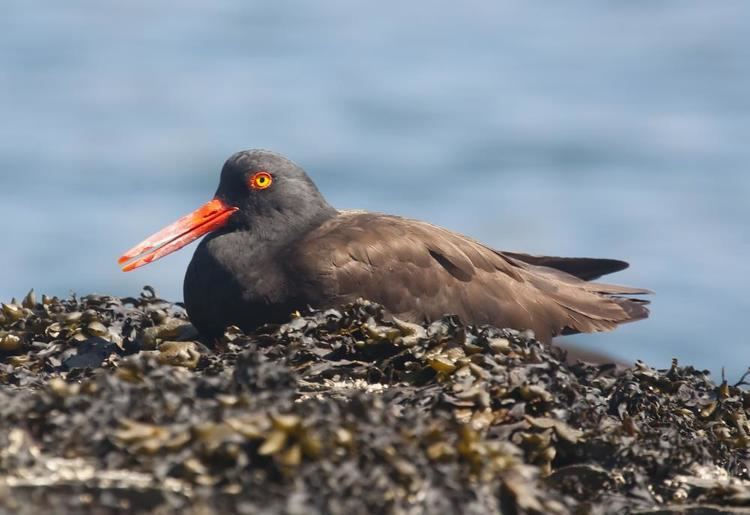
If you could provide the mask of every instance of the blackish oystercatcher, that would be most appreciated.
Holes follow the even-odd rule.
[[[160,258],[207,234],[195,251],[184,280],[184,299],[190,320],[203,335],[216,336],[231,324],[250,332],[264,323],[280,323],[288,320],[291,313],[309,306],[320,308],[335,307],[362,297],[381,303],[397,318],[418,322],[434,320],[448,313],[457,314],[464,322],[533,330],[538,339],[548,341],[555,335],[612,330],[619,324],[648,317],[647,302],[627,296],[652,293],[645,289],[590,282],[600,276],[624,269],[629,265],[620,260],[536,256],[495,250],[465,236],[428,223],[389,215],[360,211],[339,211],[329,205],[303,169],[277,153],[252,149],[232,155],[222,169],[220,183],[213,200],[137,245],[119,259],[127,272]]]

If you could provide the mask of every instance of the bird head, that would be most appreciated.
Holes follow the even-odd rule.
[[[246,231],[253,234],[257,240],[279,239],[310,226],[335,211],[325,200],[315,185],[302,168],[280,154],[263,150],[249,150],[239,152],[231,156],[223,166],[219,185],[213,199],[143,241],[122,255],[119,260],[123,271],[130,271],[145,265],[178,250],[206,234],[219,231]]]

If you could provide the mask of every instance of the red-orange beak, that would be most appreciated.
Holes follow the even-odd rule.
[[[230,217],[239,209],[229,206],[219,199],[213,199],[188,215],[184,216],[172,224],[151,236],[128,251],[119,258],[119,263],[124,273],[148,264],[177,250],[187,245],[200,237],[225,225]]]

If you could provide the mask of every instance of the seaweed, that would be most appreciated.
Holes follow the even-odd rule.
[[[292,313],[288,324],[265,326],[248,335],[231,326],[220,339],[202,340],[179,305],[162,300],[148,286],[138,298],[93,295],[60,299],[34,295],[2,305],[0,316],[0,491],[0,507],[15,514],[44,511],[89,513],[151,512],[408,513],[673,513],[742,510],[750,504],[747,464],[750,396],[742,384],[714,383],[706,372],[674,363],[669,370],[655,370],[640,362],[629,368],[579,362],[570,366],[562,349],[540,343],[528,332],[465,324],[451,315],[429,324],[412,324],[390,317],[379,305],[363,300],[334,309]]]

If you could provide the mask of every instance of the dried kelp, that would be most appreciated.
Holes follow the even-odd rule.
[[[21,302],[3,303],[0,321],[0,489],[0,505],[9,512],[70,511],[133,511],[343,513],[380,512],[405,513],[549,513],[678,512],[718,506],[739,512],[750,503],[747,469],[750,395],[738,386],[715,385],[704,372],[676,364],[660,372],[641,364],[624,370],[582,363],[567,366],[562,350],[539,343],[529,334],[506,329],[467,326],[451,315],[423,326],[389,318],[380,306],[363,300],[336,310],[296,312],[285,326],[265,326],[251,336],[231,327],[219,340],[201,341],[180,306],[163,301],[148,287],[138,299],[97,296],[36,299],[32,292]]]

